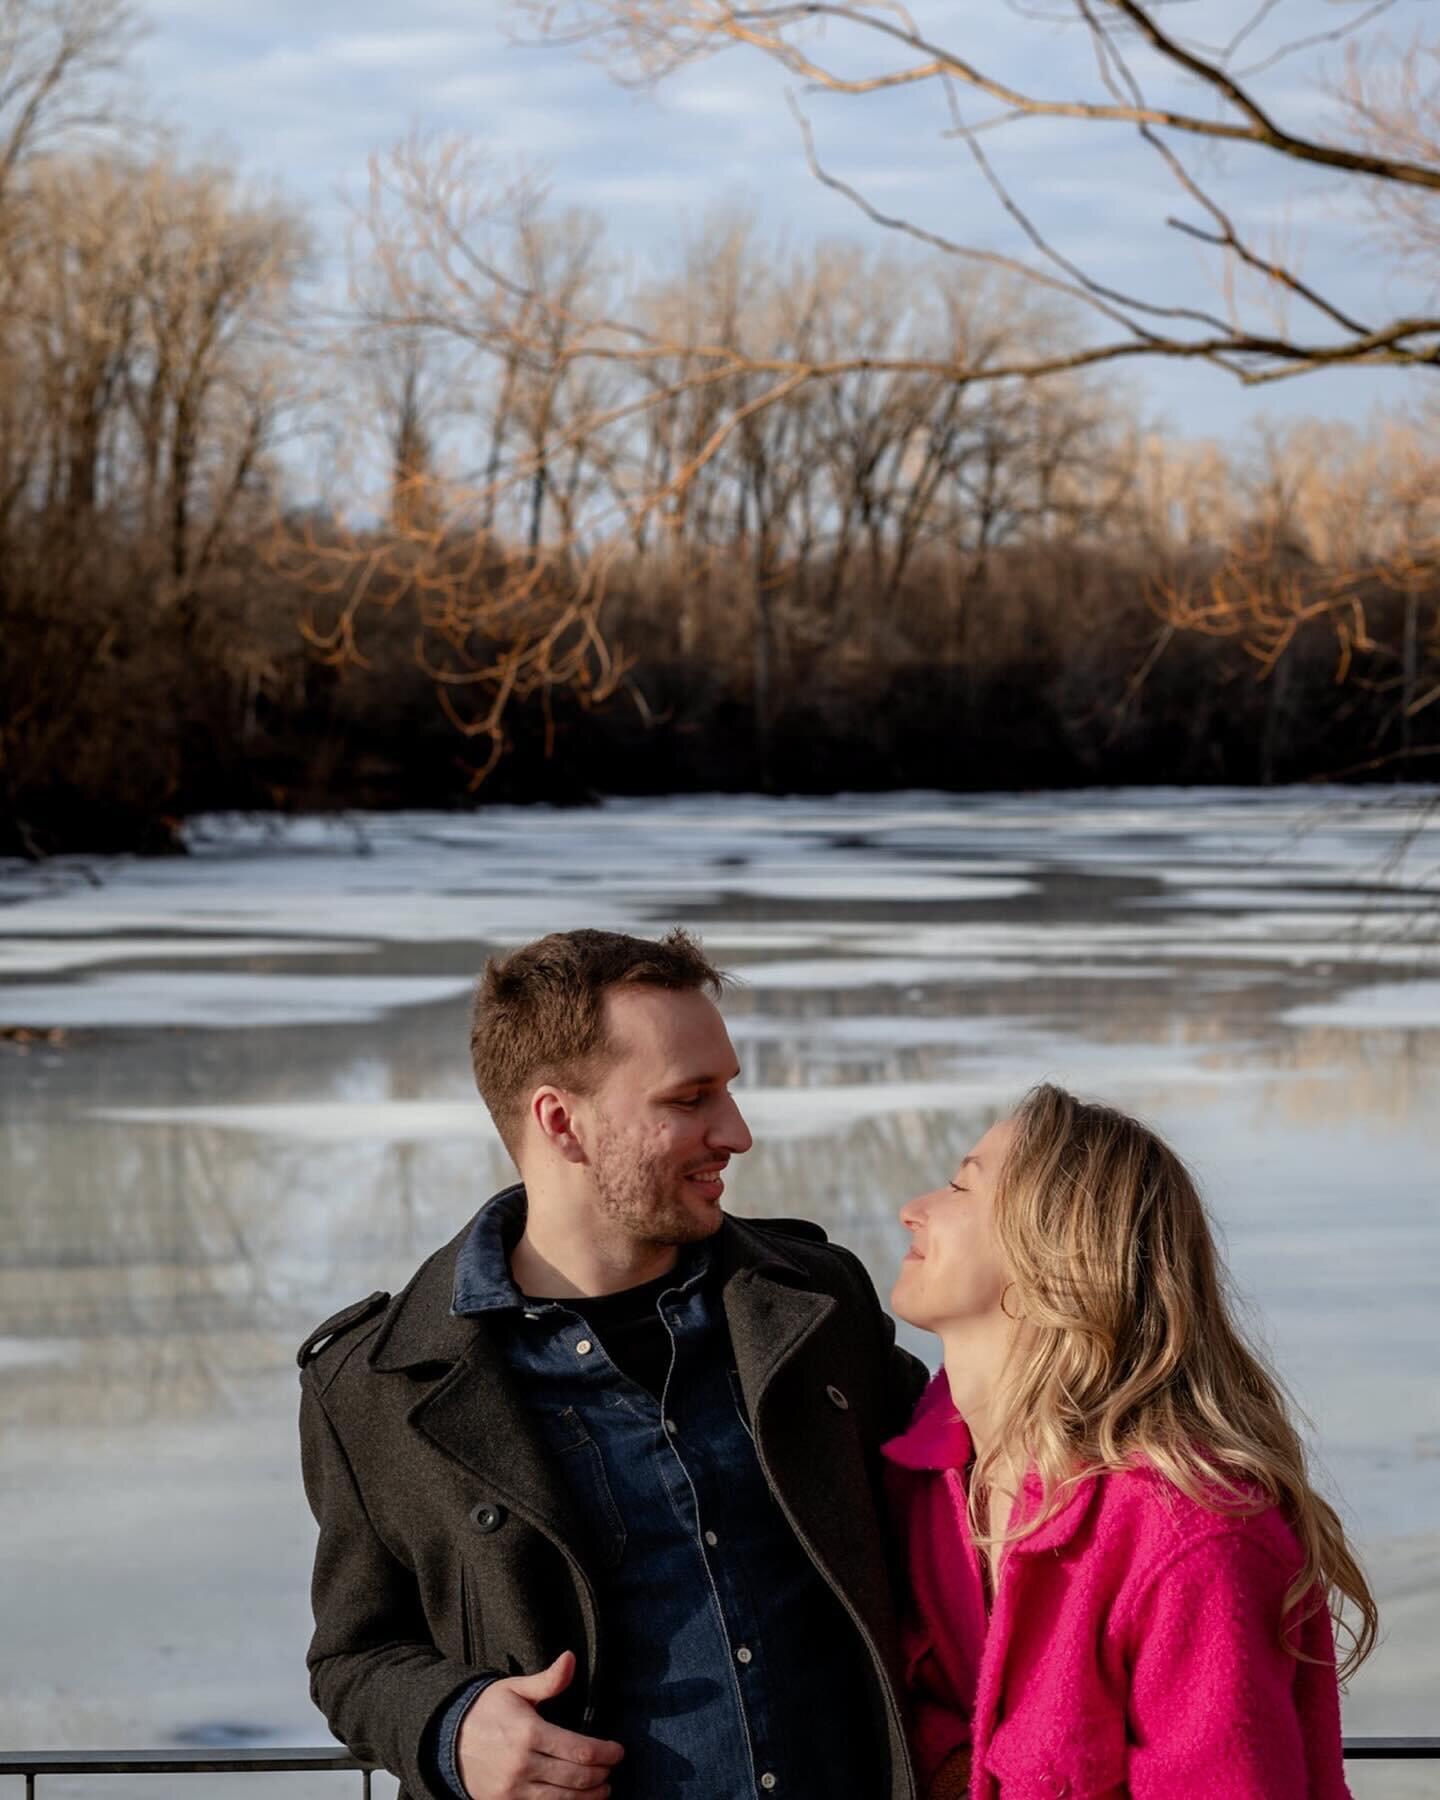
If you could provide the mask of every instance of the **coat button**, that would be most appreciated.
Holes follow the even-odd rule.
[[[826,1387],[827,1396],[836,1407],[842,1411],[849,1410],[850,1403],[844,1393],[832,1383]]]
[[[492,1502],[479,1502],[470,1510],[469,1519],[476,1530],[483,1534],[490,1534],[499,1529],[506,1517],[505,1509]]]

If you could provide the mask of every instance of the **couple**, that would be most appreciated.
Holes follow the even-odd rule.
[[[305,1486],[320,1527],[313,1582],[312,1694],[338,1737],[418,1799],[909,1800],[1210,1796],[1318,1800],[1344,1795],[1331,1608],[1348,1599],[1360,1613],[1352,1663],[1374,1639],[1375,1608],[1332,1510],[1314,1493],[1277,1388],[1229,1322],[1204,1214],[1183,1165],[1150,1131],[1118,1113],[1038,1087],[930,1192],[899,1209],[910,1243],[893,1290],[894,1312],[939,1336],[944,1366],[934,1380],[902,1349],[859,1261],[805,1221],[732,1219],[720,1209],[725,1164],[752,1142],[730,1087],[740,1070],[716,1002],[724,980],[683,931],[653,942],[606,931],[548,936],[486,966],[476,998],[471,1044],[478,1086],[524,1181],[498,1195],[392,1299],[380,1293],[326,1322],[301,1349]]]

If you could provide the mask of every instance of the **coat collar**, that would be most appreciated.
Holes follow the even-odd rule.
[[[475,1343],[480,1327],[476,1317],[453,1315],[451,1308],[455,1282],[456,1261],[474,1226],[473,1219],[451,1240],[428,1259],[394,1301],[367,1352],[371,1367],[387,1373],[430,1363],[456,1363]]]
[[[962,1470],[969,1461],[972,1447],[969,1431],[954,1404],[943,1367],[932,1379],[922,1394],[907,1429],[881,1446],[881,1453],[890,1463],[912,1470]]]
[[[943,1367],[923,1392],[907,1430],[882,1445],[882,1455],[894,1465],[914,1471],[963,1471],[971,1456],[972,1442],[967,1426],[955,1407]],[[1097,1478],[1089,1475],[1065,1490],[1054,1513],[1033,1531],[1015,1540],[1008,1549],[1023,1555],[1059,1548],[1075,1537],[1092,1503],[1098,1486]],[[1012,1528],[1037,1515],[1042,1508],[1043,1492],[1039,1475],[1032,1469],[1026,1477],[1011,1520]]]
[[[465,1355],[483,1329],[483,1314],[494,1307],[520,1303],[507,1267],[501,1275],[488,1248],[480,1260],[474,1255],[480,1243],[509,1245],[523,1226],[524,1189],[518,1185],[501,1191],[444,1246],[429,1258],[394,1302],[367,1354],[372,1368],[391,1372],[427,1363],[454,1363]],[[727,1215],[714,1242],[728,1311],[732,1311],[729,1287],[738,1278],[741,1289],[757,1282],[789,1288],[808,1281],[804,1263],[786,1253],[780,1235]],[[471,1302],[463,1313],[454,1310],[461,1299]]]

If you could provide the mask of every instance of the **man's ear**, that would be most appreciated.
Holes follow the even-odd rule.
[[[530,1112],[546,1145],[569,1162],[580,1164],[589,1160],[577,1133],[573,1107],[573,1096],[555,1087],[545,1086],[537,1089],[531,1097]]]

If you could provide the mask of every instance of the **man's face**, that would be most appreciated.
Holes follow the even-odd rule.
[[[610,989],[604,1000],[612,1057],[591,1094],[575,1102],[576,1127],[583,1135],[601,1217],[633,1240],[652,1245],[679,1245],[708,1238],[722,1222],[723,1171],[732,1155],[748,1151],[753,1140],[728,1086],[740,1074],[737,1059],[719,1011],[703,993],[643,987]]]

